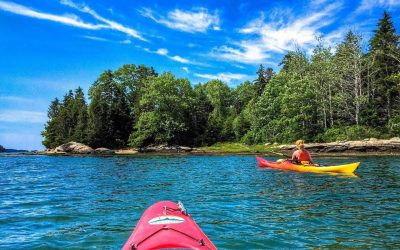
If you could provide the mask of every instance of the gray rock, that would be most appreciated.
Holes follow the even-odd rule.
[[[90,147],[84,144],[75,142],[68,142],[55,148],[54,152],[56,153],[60,153],[79,154],[89,154],[93,152],[93,149]]]
[[[155,145],[152,145],[142,148],[139,149],[139,152],[144,153],[151,153],[149,152],[158,153],[168,153],[187,152],[191,152],[193,149],[191,147],[187,147],[176,145],[175,146],[159,145],[153,146]]]
[[[93,152],[93,154],[108,155],[110,155],[115,154],[114,150],[111,150],[107,148],[96,148]]]

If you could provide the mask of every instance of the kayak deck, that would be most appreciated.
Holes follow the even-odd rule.
[[[329,166],[302,165],[300,165],[294,164],[287,160],[282,162],[277,162],[269,161],[261,157],[257,156],[256,157],[257,161],[259,165],[259,167],[266,167],[279,169],[299,171],[302,172],[312,172],[321,173],[325,172],[338,173],[344,173],[349,174],[354,172],[360,164],[360,162],[351,163],[349,164]]]
[[[217,249],[191,217],[186,211],[181,203],[177,203],[169,201],[160,201],[149,207],[143,214],[131,235],[122,248],[123,250],[134,249],[213,249]]]

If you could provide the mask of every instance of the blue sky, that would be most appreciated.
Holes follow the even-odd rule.
[[[328,1],[324,0],[302,1],[226,1],[152,1],[130,0],[111,1],[99,0],[29,0],[22,1],[0,0],[0,144],[7,148],[30,149],[43,149],[41,133],[47,118],[47,109],[51,100],[62,97],[68,90],[82,86],[86,92],[102,71],[108,69],[115,70],[126,63],[153,65],[158,72],[172,71],[177,77],[187,78],[194,84],[220,78],[232,87],[246,80],[253,80],[259,64],[279,70],[278,65],[284,54],[298,46],[309,53],[317,42],[315,37],[320,37],[333,47],[342,40],[347,31],[351,29],[362,35],[366,46],[373,30],[384,10],[388,10],[398,31],[400,27],[400,0]]]

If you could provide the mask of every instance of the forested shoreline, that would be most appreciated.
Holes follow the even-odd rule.
[[[57,97],[51,102],[48,113],[49,119],[42,134],[46,148],[53,148],[70,141],[78,141],[94,147],[120,148],[131,147],[141,147],[153,144],[200,146],[221,142],[239,142],[250,144],[271,142],[287,143],[302,138],[309,142],[328,142],[342,140],[355,140],[369,137],[388,138],[400,135],[400,54],[399,39],[389,13],[385,12],[379,21],[367,49],[362,49],[363,40],[361,36],[349,30],[343,42],[334,47],[329,47],[320,39],[311,54],[307,54],[299,48],[286,54],[283,58],[280,71],[275,73],[271,68],[265,68],[261,64],[253,82],[246,81],[234,88],[219,80],[213,80],[192,86],[188,80],[177,78],[170,72],[159,74],[151,66],[127,64],[115,71],[107,70],[100,75],[90,88],[88,95],[90,101],[87,103],[82,88],[67,92],[61,101]]]

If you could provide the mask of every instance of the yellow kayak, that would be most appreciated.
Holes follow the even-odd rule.
[[[330,166],[326,166],[304,165],[297,165],[287,160],[286,160],[282,162],[277,162],[269,161],[263,158],[256,156],[257,162],[258,160],[259,167],[265,167],[281,169],[298,171],[303,172],[316,172],[320,173],[323,172],[340,173],[344,173],[349,174],[354,172],[360,164],[360,162],[351,163],[342,165]]]

